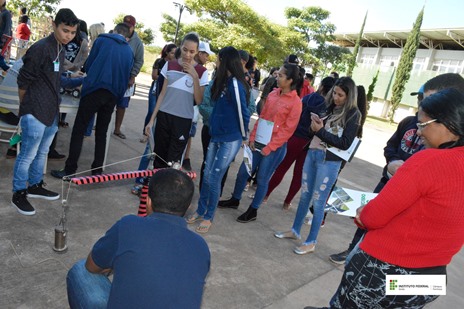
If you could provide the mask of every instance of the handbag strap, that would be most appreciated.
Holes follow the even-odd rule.
[[[242,137],[246,138],[246,132],[244,126],[241,108],[241,104],[239,92],[238,85],[236,78],[234,76],[233,81],[233,82],[235,93],[236,100],[238,111],[240,124],[241,134],[242,132]]]

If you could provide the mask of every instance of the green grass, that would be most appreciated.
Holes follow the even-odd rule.
[[[152,68],[153,65],[156,59],[160,57],[161,47],[153,46],[146,46],[144,49],[144,64],[141,69],[141,71],[146,73],[151,74]]]

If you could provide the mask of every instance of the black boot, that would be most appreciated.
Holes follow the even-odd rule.
[[[232,196],[230,199],[221,201],[218,202],[218,208],[226,208],[237,209],[240,203],[240,200],[237,199]]]
[[[237,218],[237,221],[243,223],[247,223],[253,221],[255,221],[257,216],[257,209],[256,209],[251,206],[250,205],[246,212],[241,215]]]

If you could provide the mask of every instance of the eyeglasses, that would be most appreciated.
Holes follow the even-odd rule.
[[[419,123],[421,122],[416,123],[417,127],[422,130],[423,129],[428,125],[431,123],[435,122],[438,120],[436,119],[432,119],[430,120],[425,122]]]

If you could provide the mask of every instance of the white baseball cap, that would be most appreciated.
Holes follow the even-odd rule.
[[[209,43],[208,43],[201,41],[200,40],[199,47],[199,51],[207,53],[209,55],[215,55],[215,53],[211,51]]]

